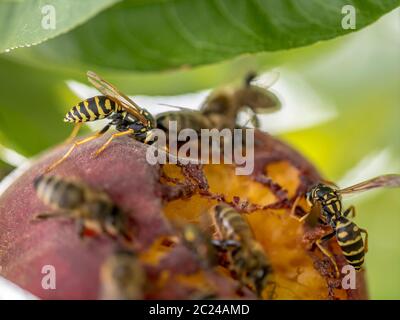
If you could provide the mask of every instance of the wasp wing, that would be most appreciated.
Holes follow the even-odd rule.
[[[95,73],[91,71],[87,71],[87,76],[89,81],[97,90],[117,103],[123,107],[126,111],[134,116],[141,122],[145,125],[148,121],[140,112],[141,108],[127,96],[121,92],[115,87]]]
[[[252,86],[253,90],[258,89],[261,95],[258,99],[262,99],[263,103],[261,104],[259,102],[252,106],[253,111],[254,111],[258,114],[267,114],[275,112],[281,109],[282,105],[281,101],[277,95],[270,90],[268,90],[272,85],[276,83],[280,76],[280,73],[276,71],[272,71],[257,77],[253,75],[253,79],[248,77],[248,85]]]
[[[321,179],[320,182],[324,184],[328,185],[332,187],[334,187],[334,188],[339,190],[340,188],[337,184],[332,181],[324,179]]]
[[[248,81],[250,85],[254,85],[264,89],[267,89],[274,85],[278,80],[281,74],[277,71],[272,71],[267,73],[266,73],[259,76],[252,75],[252,77],[249,76],[247,81]]]
[[[385,187],[387,188],[391,188],[400,187],[400,174],[388,174],[386,175],[382,175],[357,184],[343,189],[339,190],[341,194],[349,194],[357,192],[360,192],[377,188]]]
[[[262,115],[276,112],[282,109],[282,105],[281,101],[276,94],[270,91],[263,93],[268,96],[268,100],[269,100],[268,106],[267,106],[263,108],[255,108],[255,112]]]
[[[178,106],[170,104],[163,103],[159,103],[158,105],[165,106],[177,109],[181,111],[196,111],[196,109],[187,108],[187,107]]]

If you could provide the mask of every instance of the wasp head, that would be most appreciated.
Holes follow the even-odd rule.
[[[336,195],[336,191],[332,188],[326,185],[322,184],[317,184],[317,185],[311,188],[306,194],[306,198],[307,202],[311,205],[313,205],[317,202],[322,202],[333,196],[331,195]]]
[[[306,198],[307,203],[309,206],[313,206],[314,205],[313,190],[314,189],[312,189],[308,191],[305,196]]]

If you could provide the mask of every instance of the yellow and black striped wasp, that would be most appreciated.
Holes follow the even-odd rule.
[[[139,141],[144,142],[149,132],[156,127],[156,122],[152,115],[145,109],[140,107],[127,96],[121,92],[115,87],[92,71],[88,71],[87,74],[88,79],[93,85],[98,90],[104,95],[96,96],[85,100],[72,107],[65,117],[63,121],[77,124],[68,140],[72,140],[77,134],[80,127],[84,122],[94,121],[106,118],[111,120],[105,127],[98,132],[84,139],[76,141],[64,155],[64,156],[50,166],[46,172],[50,171],[66,160],[75,148],[98,138],[107,132],[111,126],[115,126],[116,130],[120,132],[114,134],[105,142],[103,146],[96,151],[96,155],[98,155],[107,148],[114,138],[126,135],[130,136]]]
[[[260,243],[256,240],[250,226],[244,217],[237,211],[228,205],[220,203],[214,207],[212,211],[214,224],[219,238],[212,241],[216,248],[227,252],[227,256],[229,263],[229,269],[234,272],[241,284],[249,286],[255,291],[260,298],[262,293],[270,282],[272,285],[271,277],[273,272],[271,264],[265,253],[263,248]]]
[[[322,246],[322,243],[330,239],[335,236],[348,264],[352,265],[356,270],[360,270],[364,262],[365,254],[368,250],[368,234],[366,230],[359,227],[348,218],[350,214],[353,219],[355,216],[355,207],[351,206],[343,212],[342,195],[352,194],[358,192],[385,187],[389,188],[400,187],[400,174],[389,174],[376,177],[349,187],[340,190],[336,185],[330,182],[319,183],[311,188],[306,194],[306,199],[311,208],[310,212],[303,216],[300,220],[308,219],[309,221],[318,220],[320,223],[330,225],[334,231],[317,240],[316,244],[319,248],[331,261],[334,266],[337,277],[339,277],[339,271],[333,256],[327,249]],[[299,199],[295,201],[293,208],[295,208]],[[365,233],[365,240],[361,235]]]
[[[81,238],[84,236],[86,228],[87,229],[115,237],[121,237],[130,241],[131,237],[128,225],[128,218],[120,208],[113,203],[109,196],[105,192],[95,189],[76,179],[49,175],[41,175],[34,180],[34,187],[38,197],[45,204],[49,206],[56,211],[40,213],[34,216],[34,221],[38,221],[56,218],[69,218],[74,220]]]

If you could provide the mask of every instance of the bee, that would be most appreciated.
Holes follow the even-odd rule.
[[[156,122],[152,115],[145,109],[140,107],[127,96],[121,92],[115,87],[93,72],[89,71],[87,73],[88,79],[103,95],[90,98],[83,101],[74,106],[66,115],[64,119],[65,122],[75,123],[75,127],[68,141],[71,141],[77,134],[82,123],[90,121],[94,121],[106,118],[111,120],[105,127],[98,132],[84,139],[75,142],[64,155],[64,156],[50,166],[46,171],[47,172],[52,170],[68,158],[75,148],[89,142],[102,136],[113,126],[120,132],[114,134],[105,142],[103,146],[96,151],[95,155],[98,155],[106,149],[112,141],[115,138],[127,135],[141,142],[145,142],[146,138],[151,130],[156,127]]]
[[[199,227],[194,224],[187,224],[182,228],[181,235],[182,243],[190,250],[194,253],[203,267],[208,268],[214,267],[217,263],[217,252],[214,246],[210,236],[203,232]]]
[[[118,250],[106,259],[102,265],[100,271],[101,298],[108,300],[134,300],[143,299],[143,294],[146,282],[146,273],[135,253],[128,250]]]
[[[237,124],[239,112],[247,108],[252,112],[251,122],[257,127],[259,126],[258,114],[272,112],[281,108],[281,104],[277,96],[269,90],[267,88],[273,84],[278,78],[279,73],[271,73],[272,77],[268,84],[264,84],[263,87],[257,85],[253,83],[256,76],[254,73],[249,73],[245,79],[243,85],[238,88],[227,87],[215,90],[209,95],[201,106],[200,110],[195,110],[179,107],[180,111],[171,111],[162,113],[156,116],[157,128],[161,129],[168,133],[169,121],[177,121],[177,132],[188,127],[198,132],[202,129],[216,129],[220,130],[227,128],[232,130],[237,127]]]
[[[260,297],[270,280],[269,278],[272,272],[272,268],[260,243],[255,239],[250,227],[241,214],[229,206],[224,204],[220,204],[214,207],[213,214],[214,225],[220,238],[219,240],[215,239],[214,244],[216,247],[227,252],[230,269],[235,274],[242,285],[247,285],[254,289]]]
[[[81,182],[56,176],[46,175],[42,175],[35,179],[34,183],[34,187],[39,198],[47,205],[56,211],[50,212],[40,213],[35,216],[35,221],[53,218],[71,218],[75,220],[79,236],[83,237],[86,228],[113,236],[122,236],[125,238],[130,239],[129,233],[127,229],[127,218],[119,208],[114,204],[106,193],[91,188]]]
[[[251,72],[246,76],[242,85],[238,88],[227,87],[215,90],[209,95],[201,107],[201,112],[212,121],[218,123],[217,129],[221,130],[224,128],[234,129],[237,125],[238,117],[240,111],[245,110],[250,111],[251,117],[251,122],[257,129],[260,125],[258,115],[277,111],[282,107],[281,103],[279,99],[272,91],[268,90],[279,78],[279,72],[270,72],[265,80],[256,80],[258,74]]]
[[[357,271],[360,270],[364,262],[365,254],[368,250],[368,232],[364,229],[360,228],[353,222],[349,218],[349,214],[353,219],[355,216],[355,207],[351,206],[347,209],[343,211],[342,199],[342,195],[351,194],[376,188],[389,187],[400,187],[400,174],[390,174],[379,176],[374,178],[340,190],[336,185],[328,182],[324,183],[320,183],[311,188],[306,194],[306,199],[311,208],[310,212],[301,218],[301,220],[317,218],[323,224],[331,225],[333,231],[315,242],[319,248],[330,260],[335,268],[336,276],[339,277],[339,271],[333,256],[327,249],[322,246],[322,243],[330,239],[335,236],[348,264],[354,267]],[[293,207],[297,205],[298,197]],[[361,235],[365,234],[365,240]]]

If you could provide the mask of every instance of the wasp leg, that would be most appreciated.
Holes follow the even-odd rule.
[[[238,241],[234,240],[214,240],[216,239],[212,240],[212,244],[218,249],[225,251],[229,249],[237,248],[241,246],[241,245]]]
[[[295,210],[301,198],[300,196],[298,197],[297,197],[293,204],[292,208],[291,209],[290,216],[295,219],[299,221],[299,222],[303,222],[309,215],[311,212],[311,211],[307,213],[301,217],[299,217],[295,214]]]
[[[349,207],[343,214],[346,218],[349,214],[351,214],[351,218],[354,218],[356,215],[356,211],[354,206],[353,205]]]
[[[83,123],[79,122],[80,123],[76,123],[73,130],[69,136],[65,141],[64,144],[68,144],[72,142],[74,140],[78,133]]]
[[[335,269],[336,277],[337,278],[339,278],[339,271],[336,263],[332,254],[327,249],[322,246],[322,242],[324,242],[328,240],[334,236],[336,232],[332,232],[324,236],[316,241],[316,244],[323,254],[329,258]]]
[[[222,249],[223,246],[222,241],[223,240],[218,240],[212,239],[214,240],[211,240],[212,245],[218,249]]]
[[[175,157],[173,155],[169,153],[169,147],[166,145],[162,147],[155,146],[153,144],[153,147],[155,147],[157,151],[160,151],[166,153],[167,156],[168,154],[169,158],[171,157]],[[176,159],[179,160],[179,158]]]
[[[243,289],[245,286],[239,279],[238,282],[235,287],[236,287],[235,292],[238,294],[243,294]]]
[[[36,222],[45,220],[55,218],[65,217],[69,215],[69,212],[67,211],[57,211],[53,212],[45,212],[37,214],[33,217],[31,221]]]
[[[95,153],[95,156],[97,156],[99,155],[107,148],[114,138],[120,137],[125,135],[129,135],[135,132],[134,131],[133,129],[132,129],[130,129],[126,131],[113,134],[111,136],[106,142],[107,143],[104,143],[102,147],[98,149]]]
[[[274,299],[277,286],[276,282],[269,281],[271,282],[267,283],[270,284],[271,287],[269,288],[267,294],[268,300],[272,300]],[[258,295],[261,300],[262,298],[262,294],[264,291],[268,286],[268,284],[265,288],[261,288],[256,291],[258,291]]]
[[[360,232],[365,234],[364,247],[365,253],[369,252],[368,251],[368,234],[367,230],[360,228]]]
[[[155,131],[156,130],[151,130],[147,132],[146,137],[144,141],[144,144],[149,144],[149,142],[153,142],[154,137],[156,136]]]
[[[104,134],[110,127],[108,123],[102,130],[98,132],[93,135],[86,138],[78,141],[73,144],[70,148],[64,155],[64,156],[47,168],[45,172],[47,173],[47,172],[51,171],[67,159],[74,149],[80,145],[87,143],[98,138]]]
[[[77,219],[76,222],[76,228],[79,238],[82,239],[84,238],[85,230],[84,220],[82,219]]]
[[[260,122],[259,118],[257,114],[254,110],[251,109],[251,110],[252,116],[251,114],[249,121],[250,119],[251,124],[255,127],[253,128],[260,128]]]

